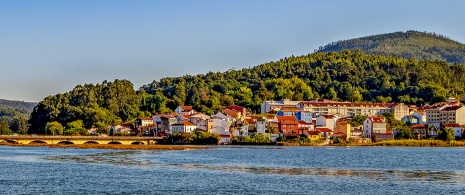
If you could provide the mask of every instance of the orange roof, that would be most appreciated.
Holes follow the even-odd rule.
[[[320,135],[321,132],[319,131],[308,131],[306,132],[310,135]]]
[[[442,125],[445,127],[453,128],[456,127],[461,127],[461,125],[456,123],[443,123]]]
[[[306,121],[300,120],[299,119],[299,124],[310,125],[314,124],[312,123],[307,123]]]
[[[296,117],[294,116],[276,116],[276,117],[278,121],[285,120],[293,120],[297,121]]]
[[[374,123],[385,123],[385,119],[382,117],[369,117],[370,120]]]
[[[462,106],[450,106],[452,107],[447,107],[442,110],[444,111],[451,111],[460,109]]]
[[[182,115],[181,113],[181,116],[188,119],[192,117],[189,115]]]
[[[229,105],[231,106],[227,106],[226,108],[231,110],[240,111],[238,112],[243,112],[245,108],[240,106],[234,105]]]
[[[189,111],[193,110],[193,106],[178,106],[184,111]]]
[[[425,129],[425,125],[420,124],[416,124],[414,125],[413,125],[409,128],[414,129]]]
[[[238,118],[240,112],[238,111],[233,110],[226,108],[222,110],[222,114],[223,113],[230,116],[234,118]]]
[[[197,126],[197,125],[187,121],[180,121],[181,124],[173,124],[173,125],[188,126]]]
[[[331,129],[323,127],[317,127],[316,130],[322,132],[332,132]]]
[[[282,107],[280,110],[284,112],[286,112],[293,111],[291,112],[298,111],[296,112],[300,111],[300,109],[296,107],[292,107],[286,106],[287,107]]]
[[[359,103],[345,102],[327,101],[302,101],[304,102],[300,102],[300,104],[315,106],[321,106],[325,107],[330,106],[337,106],[356,107],[391,107],[396,105],[396,103]]]
[[[333,115],[322,115],[323,117],[327,119],[332,119],[336,117]]]
[[[255,124],[256,123],[254,119],[250,118],[247,118],[246,120],[248,124]]]
[[[153,118],[147,117],[140,117],[137,119],[144,120],[153,120]]]

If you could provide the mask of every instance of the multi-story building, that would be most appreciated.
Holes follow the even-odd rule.
[[[363,124],[364,134],[366,138],[370,138],[374,135],[372,134],[386,134],[386,120],[382,117],[367,117]]]
[[[447,104],[442,104],[438,105],[432,106],[427,109],[426,110],[426,120],[428,125],[431,126],[440,127],[441,123],[456,123],[461,125],[465,125],[465,107],[461,105],[455,105],[451,106]]]
[[[368,116],[381,115],[386,112],[392,113],[397,120],[401,120],[405,116],[409,115],[409,107],[402,103],[358,103],[346,102],[324,101],[304,101],[297,104],[297,107],[304,111],[311,112],[317,114],[324,114],[322,115],[331,114],[338,114],[344,116],[349,116],[364,115]]]
[[[299,122],[296,118],[295,116],[275,116],[274,121],[272,122],[277,123],[277,125],[279,132],[283,133],[285,136],[288,135],[296,136],[298,134],[298,130]]]
[[[301,101],[292,101],[289,99],[284,99],[280,101],[273,101],[275,100],[267,101],[263,102],[261,106],[261,113],[267,113],[275,109],[280,109],[285,106],[289,106],[296,107],[296,105]]]

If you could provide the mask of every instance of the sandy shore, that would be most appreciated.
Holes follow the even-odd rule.
[[[66,148],[89,149],[108,149],[131,150],[191,150],[208,149],[208,147],[206,146],[184,145],[136,145],[104,144],[106,145],[100,144],[85,144],[75,145],[53,144],[12,144],[2,143],[0,145],[26,147],[41,147],[62,148]]]

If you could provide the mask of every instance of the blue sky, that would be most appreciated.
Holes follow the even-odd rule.
[[[393,0],[389,1],[301,0],[277,1],[269,0],[184,0],[147,1],[143,0],[85,0],[73,1],[51,0],[1,0],[0,6],[0,98],[27,101],[39,101],[47,96],[68,91],[78,84],[91,83],[99,83],[105,80],[128,79],[138,88],[160,78],[203,73],[210,71],[225,71],[233,67],[238,69],[278,60],[287,56],[307,54],[330,42],[339,40],[398,31],[414,30],[440,33],[465,44],[465,11],[465,1]]]

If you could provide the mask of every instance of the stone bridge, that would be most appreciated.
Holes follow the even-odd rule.
[[[5,142],[9,143],[24,144],[118,144],[129,145],[133,144],[140,145],[148,145],[155,144],[159,141],[163,140],[163,137],[152,137],[122,136],[110,136],[106,137],[90,136],[38,136],[22,135],[18,136],[10,135],[0,135],[0,143]]]

